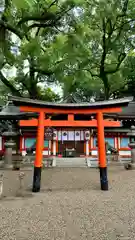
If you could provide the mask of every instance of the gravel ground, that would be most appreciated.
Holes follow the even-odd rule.
[[[98,170],[85,168],[81,169],[74,168],[56,169],[50,169],[42,171],[42,187],[41,192],[22,198],[15,197],[18,186],[18,172],[6,171],[4,173],[4,198],[0,200],[0,239],[7,240],[38,240],[42,239],[51,240],[113,240],[118,239],[122,240],[135,239],[135,171],[126,171],[121,167],[110,167],[108,171],[110,189],[106,192],[100,191],[99,174]],[[32,178],[32,171],[22,170],[25,174],[25,180],[24,184],[26,189],[31,188]]]

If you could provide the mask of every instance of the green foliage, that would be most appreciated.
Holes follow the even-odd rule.
[[[52,92],[51,88],[47,87],[48,88],[42,89],[40,87],[40,91],[42,94],[42,100],[50,102],[56,102],[60,101],[60,96],[53,91]]]
[[[126,68],[132,69],[126,64],[130,56],[134,57],[134,26],[135,4],[133,0],[98,0],[66,0],[62,1],[44,0],[14,0],[12,1],[5,1],[3,14],[1,14],[0,27],[0,44],[1,48],[0,57],[0,70],[11,66],[16,67],[17,73],[13,80],[2,77],[1,80],[5,86],[9,88],[12,93],[33,98],[56,101],[58,96],[54,96],[50,88],[49,82],[60,83],[63,89],[64,95],[71,93],[77,93],[82,96],[83,101],[102,98],[114,98],[122,94],[121,88],[124,89],[131,77]],[[48,88],[39,86],[44,85],[48,84]],[[131,79],[133,84],[134,78]]]
[[[57,100],[58,98],[57,94],[54,94],[48,87],[47,89],[39,88],[39,83],[45,83],[52,80],[57,78],[56,74],[61,54],[58,53],[61,49],[61,45],[65,44],[66,38],[65,29],[63,29],[63,34],[59,28],[64,28],[65,22],[67,25],[71,18],[72,12],[68,18],[69,11],[75,6],[75,2],[67,0],[58,2],[59,1],[47,0],[49,1],[41,0],[38,1],[34,0],[26,0],[18,1],[14,0],[12,1],[5,1],[4,8],[0,24],[1,28],[0,36],[2,36],[1,43],[2,49],[0,57],[0,62],[1,70],[8,66],[9,68],[12,66],[16,67],[17,73],[15,77],[13,83],[10,78],[6,79],[1,72],[1,81],[8,87],[12,94],[24,96],[28,96],[31,98],[45,99],[47,95],[50,101],[53,99],[53,101]],[[4,33],[2,32],[4,27]]]
[[[135,56],[133,54],[130,56],[128,56],[125,62],[125,64],[122,70],[124,85],[124,87],[119,89],[119,95],[121,96],[125,95],[124,96],[128,95],[126,96],[133,96],[135,99]]]
[[[20,1],[16,0],[12,0],[14,5],[19,9],[25,9],[30,7],[30,8],[35,4],[38,2],[35,0],[22,0]]]
[[[79,16],[77,17],[72,29],[68,35],[68,40],[64,47],[63,51],[66,55],[67,52],[67,63],[66,65],[69,76],[71,79],[71,71],[68,71],[72,64],[72,74],[76,74],[75,72],[87,71],[88,75],[84,76],[92,81],[97,77],[102,80],[104,88],[104,95],[106,99],[110,98],[117,88],[124,86],[124,81],[122,80],[121,69],[123,68],[124,62],[128,53],[134,49],[134,44],[133,39],[134,33],[133,26],[135,21],[133,17],[135,13],[135,8],[131,8],[132,5],[130,0],[119,1],[111,0],[106,1],[104,0],[96,1],[92,1],[82,1],[81,12]]]

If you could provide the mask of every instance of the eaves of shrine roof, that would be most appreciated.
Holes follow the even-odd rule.
[[[107,117],[117,118],[122,120],[123,118],[123,120],[126,119],[135,119],[135,101],[131,101],[131,103],[130,101],[127,107],[126,105],[123,109],[122,107],[122,111],[118,113],[109,113],[104,115]]]

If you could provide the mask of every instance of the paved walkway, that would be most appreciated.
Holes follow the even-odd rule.
[[[99,174],[98,170],[85,168],[81,169],[49,169],[42,172],[42,192],[29,197],[23,198],[17,198],[15,197],[18,181],[17,182],[18,174],[17,172],[4,171],[4,195],[8,196],[0,200],[0,239],[7,240],[38,240],[42,239],[51,240],[103,240],[128,239],[135,240],[135,171],[126,171],[120,167],[112,167],[108,170],[110,190],[107,192],[100,191],[99,178]],[[25,187],[29,188],[32,181],[32,171],[25,171]]]

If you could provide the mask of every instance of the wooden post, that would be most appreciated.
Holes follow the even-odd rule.
[[[105,147],[104,130],[103,118],[103,114],[104,113],[101,112],[97,113],[97,125],[98,141],[98,152],[99,164],[100,174],[100,178],[101,190],[108,190],[108,185],[107,172],[106,155]]]
[[[36,151],[36,158],[34,164],[34,170],[33,183],[33,187],[32,191],[34,192],[38,192],[40,191],[41,177],[42,162],[43,158],[43,154],[44,140],[44,112],[40,112],[39,114],[38,125],[37,134]]]

